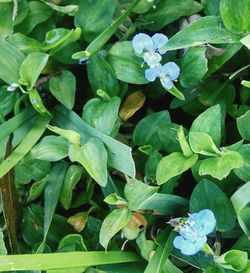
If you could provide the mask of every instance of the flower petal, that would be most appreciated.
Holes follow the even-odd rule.
[[[154,49],[159,51],[160,54],[162,54],[166,53],[167,50],[161,50],[160,48],[164,46],[167,42],[168,41],[168,37],[166,35],[159,33],[157,33],[153,35],[152,38],[154,45]]]
[[[145,54],[144,52],[143,58],[144,60],[151,68],[157,65],[158,65],[162,58],[160,54],[155,52],[146,52]]]
[[[141,54],[145,48],[147,51],[152,50],[153,50],[153,42],[150,36],[146,34],[142,33],[135,35],[132,41],[132,44],[133,48],[136,53]]]
[[[181,253],[185,255],[193,255],[197,253],[204,245],[204,243],[201,248],[198,248],[198,246],[200,247],[202,241],[200,241],[196,244],[195,244],[188,240],[186,240],[181,236],[176,236],[173,242],[174,247],[181,250]]]
[[[159,75],[160,69],[160,67],[152,67],[154,68],[150,68],[146,70],[145,71],[145,76],[147,80],[151,82],[155,81],[156,77],[160,76]]]
[[[173,81],[177,79],[180,73],[180,69],[178,65],[176,63],[172,62],[169,62],[165,64],[162,68],[162,73],[163,73],[168,76],[169,76],[169,78]]]
[[[160,77],[160,79],[162,86],[166,89],[171,89],[174,85],[172,81],[167,77]]]
[[[17,89],[20,85],[17,83],[13,83],[7,87],[7,91],[13,92],[12,91],[16,90],[16,87]]]
[[[212,211],[208,209],[203,209],[205,210],[201,210],[198,214],[199,220],[199,224],[201,228],[201,235],[206,235],[212,233],[216,225],[216,219],[213,212]]]

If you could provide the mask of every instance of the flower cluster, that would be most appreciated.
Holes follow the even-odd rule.
[[[152,37],[146,34],[142,33],[135,35],[132,41],[132,45],[135,52],[138,56],[142,57],[149,67],[145,72],[145,76],[148,81],[152,82],[159,78],[164,88],[170,89],[174,86],[173,82],[177,79],[180,73],[180,70],[177,64],[173,62],[169,62],[162,66],[160,62],[162,59],[162,55],[166,53],[166,50],[161,48],[166,44],[168,40],[167,36],[163,34],[159,33],[154,34]]]
[[[197,213],[192,214],[185,220],[182,219],[174,228],[180,233],[180,236],[176,236],[173,242],[175,248],[180,249],[181,253],[185,255],[192,255],[203,249],[205,247],[207,239],[207,235],[211,233],[214,229],[216,225],[216,220],[213,212],[208,209],[204,209]]]

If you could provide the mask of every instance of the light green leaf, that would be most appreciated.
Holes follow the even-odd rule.
[[[46,64],[48,60],[49,57],[50,56],[44,53],[38,52],[36,53],[32,53],[27,56],[22,63],[20,67],[19,73],[20,77],[19,82],[24,85],[27,85],[28,89],[29,90],[33,88],[38,78]]]
[[[242,186],[232,195],[231,200],[235,210],[237,217],[239,223],[242,229],[247,236],[250,236],[250,194],[249,196],[250,188],[250,182],[248,182]]]
[[[237,43],[239,43],[241,37],[232,33],[228,31],[222,26],[220,18],[215,16],[205,16],[194,22],[188,25],[183,29],[173,36],[162,49],[173,50],[190,47],[197,46],[209,43],[214,44]]]
[[[111,264],[133,262],[140,260],[134,253],[122,251],[111,251],[107,252],[97,251],[95,252],[79,252],[57,253],[36,254],[14,255],[6,255],[0,256],[0,267],[2,271],[23,270],[40,270],[44,271],[51,270],[76,269],[84,267],[88,267],[96,265],[107,264]]]
[[[218,104],[209,108],[198,116],[193,122],[191,128],[190,127],[190,132],[196,132],[205,133],[209,135],[212,139],[216,146],[220,146],[221,139],[222,135],[222,126],[224,126],[224,122],[222,122],[222,117],[221,106]]]
[[[242,157],[244,162],[242,167],[240,168],[234,169],[234,173],[241,179],[246,182],[250,181],[250,160],[249,156],[250,150],[250,146],[249,144],[245,144],[243,145],[236,151],[240,153]]]
[[[41,180],[34,182],[30,188],[29,193],[29,195],[27,199],[27,202],[31,202],[33,201],[41,195],[43,191],[47,180],[47,176]]]
[[[30,152],[30,156],[34,159],[46,160],[51,161],[57,161],[64,158],[68,155],[69,143],[64,137],[58,136],[54,136],[50,135],[52,136],[48,136],[44,137],[35,147],[34,146]]]
[[[47,128],[51,131],[65,138],[72,144],[79,146],[80,144],[80,134],[75,131],[71,130],[65,130],[55,126],[47,125]]]
[[[197,153],[210,156],[216,156],[220,154],[221,153],[219,149],[217,148],[212,139],[209,135],[205,133],[195,132],[190,132],[189,135],[189,141],[191,148],[194,153]]]
[[[180,126],[177,132],[178,139],[184,156],[187,157],[189,157],[193,155],[193,153],[187,141],[183,127],[184,126]]]
[[[215,258],[215,262],[220,266],[223,268],[228,269],[230,269],[234,271],[241,272],[247,266],[248,262],[248,257],[247,252],[242,251],[238,250],[231,250],[227,252],[220,256]]]
[[[144,202],[155,193],[158,191],[159,187],[156,187],[150,186],[135,179],[131,178],[127,178],[127,182],[124,191],[125,198],[127,199],[128,203],[128,208],[133,211],[137,211],[141,207],[143,207],[143,202]]]
[[[132,212],[126,208],[122,208],[120,209],[116,209],[111,212],[104,220],[101,227],[100,234],[100,238],[99,240],[101,245],[106,249],[107,249],[109,242],[113,236],[117,233],[124,227],[127,225],[130,220],[132,216]]]
[[[216,229],[222,232],[229,231],[233,229],[235,224],[236,217],[234,212],[233,207],[229,199],[223,191],[214,183],[208,180],[204,179],[199,182],[195,188],[191,196],[190,203],[190,209],[191,213],[198,212],[203,209],[208,209],[212,210],[215,215],[216,221]]]
[[[250,21],[249,17],[250,9],[250,1],[248,0],[235,1],[233,0],[221,0],[220,5],[220,12],[223,23],[228,30],[233,33],[245,33],[250,32]]]
[[[63,70],[60,75],[57,76],[50,79],[49,83],[49,87],[50,91],[55,98],[70,110],[72,109],[75,103],[76,82],[76,79],[73,73],[67,70]]]
[[[164,157],[159,163],[157,167],[156,176],[157,184],[160,185],[169,181],[171,178],[183,173],[184,172],[193,166],[198,159],[198,155],[195,154],[189,157],[185,157],[182,153],[176,152],[171,154]]]
[[[90,138],[84,145],[80,147],[76,145],[70,145],[69,152],[69,157],[72,162],[76,161],[80,163],[87,171],[91,176],[100,186],[104,187],[107,183],[107,162],[108,154],[103,143],[97,138]]]
[[[21,64],[25,58],[24,54],[20,51],[15,46],[8,42],[4,40],[0,40],[0,57],[1,61],[0,72],[0,78],[8,84],[17,83],[19,78],[19,68]]]
[[[219,180],[223,180],[222,179],[227,177],[231,171],[235,168],[241,168],[243,165],[243,159],[241,155],[237,152],[233,151],[229,151],[216,158],[210,158],[203,160],[200,166],[199,170],[199,174],[202,175],[210,175],[215,178]]]
[[[43,1],[45,4],[49,6],[54,10],[64,14],[68,14],[70,16],[74,16],[77,11],[78,11],[79,7],[78,5],[74,5],[60,6],[54,4],[49,2]]]

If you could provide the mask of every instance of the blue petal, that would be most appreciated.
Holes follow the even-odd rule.
[[[151,82],[155,81],[156,77],[160,76],[159,75],[160,69],[159,67],[153,67],[155,68],[150,68],[146,70],[145,71],[145,76],[147,80]]]
[[[132,45],[135,52],[139,54],[141,54],[145,48],[147,51],[152,50],[153,50],[153,42],[149,35],[142,33],[135,35],[132,41]]]
[[[176,63],[172,62],[169,62],[165,64],[162,68],[162,73],[163,73],[168,76],[169,76],[169,78],[173,81],[177,79],[180,73],[180,69],[178,65]]]
[[[200,241],[196,244],[195,244],[188,240],[186,240],[181,236],[176,236],[173,242],[174,247],[181,250],[181,253],[185,255],[193,255],[197,253],[204,245],[205,244],[204,242],[200,248],[200,246],[202,241]]]
[[[199,222],[198,222],[201,229],[201,235],[206,235],[212,233],[216,225],[216,219],[213,212],[212,211],[208,209],[203,209],[205,210],[201,210],[198,214]]]
[[[88,60],[88,58],[80,58],[79,60],[79,64],[82,65],[86,64]]]
[[[13,83],[7,87],[7,91],[13,92],[11,91],[17,90],[15,89],[19,87],[19,84],[17,83]]]
[[[151,67],[153,67],[157,65],[158,65],[162,58],[160,54],[155,52],[146,52],[145,54],[144,52],[143,58],[146,63]]]
[[[161,50],[160,48],[164,46],[168,41],[168,37],[166,35],[159,33],[157,33],[153,35],[152,38],[154,45],[154,49],[157,50],[158,48],[159,53],[162,54],[166,53],[167,50]]]
[[[171,89],[174,85],[172,81],[167,77],[160,77],[160,79],[162,86],[166,89]]]

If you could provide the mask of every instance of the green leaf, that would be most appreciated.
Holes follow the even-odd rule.
[[[184,126],[180,126],[177,132],[178,139],[184,156],[187,157],[189,157],[193,155],[193,153],[187,141],[183,127]]]
[[[250,130],[249,126],[250,118],[250,110],[248,111],[243,115],[238,118],[237,119],[237,124],[238,130],[240,134],[242,137],[243,138],[249,141],[250,139]]]
[[[70,160],[74,162],[75,161],[79,162],[87,171],[90,175],[100,186],[104,187],[107,183],[107,161],[108,155],[104,145],[98,138],[90,138],[83,146],[79,147],[76,145],[71,145],[69,149],[69,156]]]
[[[184,272],[177,267],[168,259],[167,260],[165,263],[164,268],[164,273],[182,273]]]
[[[70,16],[74,16],[77,11],[78,11],[79,7],[78,5],[72,5],[62,6],[56,5],[52,3],[44,1],[44,3],[50,7],[54,10],[64,14],[68,14]]]
[[[158,191],[159,187],[156,187],[150,186],[135,179],[131,178],[127,178],[127,182],[124,191],[125,198],[127,199],[128,203],[128,208],[133,211],[136,211],[143,207],[143,203],[155,193]]]
[[[49,87],[50,91],[54,97],[66,107],[71,110],[73,107],[75,103],[76,82],[76,78],[75,78],[74,74],[67,70],[63,70],[59,76],[56,76],[50,79],[49,83]]]
[[[7,36],[11,35],[13,31],[13,27],[14,23],[12,19],[13,13],[13,7],[12,3],[6,3],[0,2],[0,37],[1,39],[5,39]]]
[[[74,54],[73,54],[72,58],[75,59],[84,58],[88,58],[94,54],[105,45],[108,40],[109,40],[119,27],[127,18],[134,8],[140,1],[141,0],[134,0],[134,1],[125,12],[120,15],[115,21],[98,36],[89,44],[85,51],[78,52]]]
[[[232,195],[231,200],[235,210],[237,217],[239,223],[242,229],[247,236],[250,236],[250,198],[249,194],[250,188],[250,183],[248,182],[242,186]]]
[[[79,234],[70,234],[66,236],[60,241],[57,252],[64,252],[81,251],[87,251],[87,249],[83,241],[83,239],[81,235]]]
[[[60,193],[60,198],[59,196],[60,202],[64,208],[64,209],[68,209],[70,208],[72,199],[73,191],[76,185],[80,180],[83,172],[83,168],[81,166],[75,165],[70,165],[66,172],[63,182],[62,187]]]
[[[153,180],[153,182],[156,178],[156,174],[157,166],[160,161],[163,157],[158,151],[153,151],[149,156],[145,164],[145,173],[148,179]]]
[[[122,251],[114,251],[104,252],[100,251],[98,252],[76,252],[44,254],[36,254],[14,255],[6,255],[0,256],[0,267],[2,271],[17,270],[53,270],[72,269],[76,269],[84,267],[88,267],[96,265],[107,264],[111,264],[133,262],[140,260],[134,253]]]
[[[2,229],[0,229],[0,255],[7,255],[7,250],[5,246],[3,235]]]
[[[110,64],[114,70],[117,78],[122,81],[129,83],[136,84],[140,84],[149,83],[145,77],[145,69],[148,67],[144,66],[142,68],[143,59],[135,55],[134,50],[132,46],[132,41],[123,41],[121,42],[116,42],[111,48],[108,53],[107,60]]]
[[[19,145],[11,154],[7,159],[0,164],[0,178],[6,174],[8,172],[26,155],[36,143],[42,135],[44,132],[46,128],[46,124],[49,122],[50,118],[46,117],[38,116],[35,123],[32,128],[26,136]]]
[[[20,51],[13,45],[4,40],[0,40],[0,57],[1,61],[0,72],[0,78],[8,84],[17,83],[19,78],[19,68],[25,57],[21,51]]]
[[[29,3],[28,1],[29,12],[27,16],[25,18],[21,23],[17,25],[15,30],[16,32],[20,32],[25,35],[30,33],[37,25],[47,20],[51,15],[53,11],[51,8],[44,4],[38,1],[30,1]]]
[[[46,136],[35,146],[34,146],[30,152],[30,156],[34,159],[46,160],[51,161],[57,161],[64,158],[68,155],[69,144],[67,140],[63,137],[59,136]]]
[[[250,32],[250,20],[248,14],[249,16],[250,10],[250,1],[248,0],[243,0],[235,2],[234,0],[221,0],[220,5],[220,12],[223,23],[228,30],[233,33],[243,33]]]
[[[161,273],[164,267],[164,265],[173,248],[173,241],[176,234],[175,232],[171,232],[169,236],[167,237],[168,233],[167,235],[166,232],[162,232],[160,236],[162,236],[160,238],[161,240],[159,246],[158,246],[154,255],[148,264],[144,272],[145,273],[153,273],[151,272],[157,273]]]
[[[58,134],[66,139],[72,144],[79,146],[80,144],[80,134],[73,130],[65,130],[55,126],[47,125],[47,128],[51,131],[57,134]]]
[[[82,28],[82,33],[85,40],[89,42],[95,38],[107,28],[112,23],[112,19],[114,12],[116,8],[117,2],[116,0],[99,0],[93,1],[89,0],[80,2],[80,6],[78,11],[75,16],[75,25]]]
[[[133,140],[136,145],[152,145],[156,150],[160,149],[162,145],[161,144],[159,138],[158,132],[160,131],[160,127],[167,126],[170,122],[170,117],[168,111],[163,111],[159,112],[156,112],[149,115],[140,120],[141,121],[137,124],[133,134]]]
[[[237,43],[239,43],[241,37],[237,35],[233,34],[228,31],[221,25],[221,21],[219,17],[213,16],[205,16],[194,22],[188,25],[183,29],[173,36],[162,49],[173,50],[190,47],[197,46],[209,43],[214,44]]]
[[[243,165],[243,159],[241,155],[237,152],[233,151],[229,151],[224,153],[219,157],[215,158],[210,158],[203,160],[200,166],[199,171],[199,175],[210,175],[215,178],[219,180],[223,180],[222,179],[227,177],[231,171],[235,168],[241,168]]]
[[[111,212],[104,220],[101,227],[100,234],[100,238],[99,240],[101,245],[106,249],[107,249],[109,242],[113,236],[117,233],[124,227],[127,225],[130,220],[132,216],[132,212],[126,208],[122,208],[120,209],[116,209]]]
[[[156,247],[156,245],[154,241],[152,240],[147,240],[146,237],[146,232],[144,231],[137,237],[136,242],[140,250],[141,256],[148,261],[149,261],[150,258],[152,254],[153,254]]]
[[[29,195],[27,199],[27,202],[31,202],[33,201],[41,195],[43,191],[47,180],[47,176],[41,180],[34,182],[30,188],[29,193]]]
[[[226,195],[217,185],[212,182],[208,180],[204,179],[199,182],[195,188],[191,196],[190,203],[190,210],[192,213],[197,212],[203,209],[209,209],[213,211],[215,215],[216,219],[216,229],[222,232],[228,231],[232,230],[235,224],[235,215],[232,204],[229,199]]]
[[[62,161],[55,164],[52,169],[49,175],[45,186],[44,195],[44,232],[43,243],[45,243],[50,227],[52,220],[58,201],[62,185],[68,165],[68,164]]]
[[[209,135],[205,133],[195,132],[190,132],[189,135],[189,141],[191,148],[194,153],[197,153],[210,156],[216,156],[220,154],[221,153],[219,149],[217,148],[212,139]]]
[[[165,26],[183,16],[189,16],[198,12],[202,9],[202,5],[196,1],[190,0],[181,0],[177,1],[173,0],[169,0],[167,1],[160,1],[156,6],[155,4],[155,8],[151,8],[151,10],[145,14],[142,15],[143,21],[143,26],[147,29],[152,30],[150,31],[155,31],[159,30]]]
[[[203,5],[204,11],[206,15],[214,15],[218,16],[219,14],[219,6],[220,0],[202,0],[201,3]]]
[[[246,182],[250,181],[250,157],[249,159],[250,148],[249,144],[245,144],[243,145],[236,151],[240,153],[243,159],[243,166],[240,168],[234,169],[234,173],[241,179]]]
[[[238,250],[231,250],[227,252],[220,256],[215,258],[215,262],[220,266],[223,268],[228,269],[239,272],[240,271],[244,270],[248,263],[248,257],[247,252],[242,251]]]
[[[0,113],[4,116],[8,115],[13,109],[17,100],[19,99],[19,93],[17,92],[10,92],[2,88],[0,88]]]
[[[190,132],[196,132],[205,133],[209,135],[212,139],[216,146],[220,146],[221,139],[222,135],[222,127],[224,124],[222,121],[222,117],[221,106],[218,104],[209,108],[198,116],[193,122],[191,128],[190,127]]]
[[[54,113],[54,122],[63,128],[74,130],[80,134],[81,136],[82,143],[87,142],[90,137],[95,137],[101,140],[105,145],[109,154],[108,160],[108,164],[113,167],[122,172],[132,177],[136,176],[135,175],[135,167],[133,159],[131,153],[131,148],[124,144],[106,135],[90,126],[83,121],[78,115],[73,112],[68,110],[62,106],[56,107],[56,111]]]
[[[195,154],[189,157],[185,157],[182,153],[176,152],[171,154],[164,157],[159,163],[157,167],[156,176],[157,184],[160,185],[169,181],[171,178],[183,173],[184,172],[193,166],[198,159],[198,155]]]
[[[224,269],[218,266],[212,266],[214,267],[209,267],[204,270],[204,273],[225,273]]]
[[[195,85],[203,78],[206,73],[208,69],[207,65],[207,61],[205,53],[206,49],[205,47],[200,46],[198,47],[192,47],[188,49],[181,60],[180,67],[181,72],[180,77],[180,81],[181,85],[185,88],[191,87]]]
[[[118,114],[120,103],[121,101],[119,97],[114,97],[107,101],[101,98],[95,98],[90,100],[85,104],[83,108],[83,112],[82,116],[85,122],[96,129],[108,135],[110,135],[113,129],[118,118]]]
[[[32,89],[34,87],[37,80],[43,69],[48,61],[49,55],[48,55],[44,53],[38,52],[36,53],[32,53],[27,56],[22,63],[20,67],[19,73],[20,77],[19,82],[22,84],[27,86],[28,90]]]
[[[94,95],[98,89],[101,89],[105,91],[108,95],[112,97],[118,95],[119,93],[119,84],[114,71],[112,67],[111,66],[102,55],[97,53],[92,56],[90,62],[88,62],[87,67],[88,77],[92,91],[93,91]]]
[[[249,49],[250,49],[250,34],[248,34],[239,41],[244,45]]]

